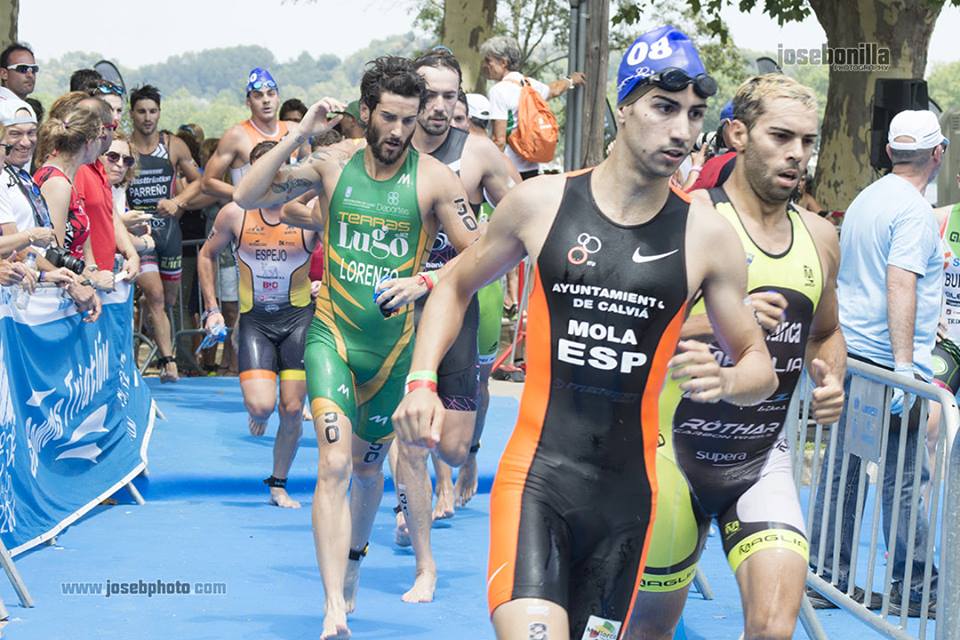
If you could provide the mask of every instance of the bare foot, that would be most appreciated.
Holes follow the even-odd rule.
[[[320,640],[347,640],[351,637],[351,633],[347,625],[346,618],[346,614],[342,611],[329,611],[324,615],[323,629]]]
[[[171,360],[162,365],[160,371],[160,379],[161,383],[174,383],[179,381],[179,376],[176,362]]]
[[[361,562],[350,560],[347,565],[344,583],[344,597],[346,608],[346,613],[349,614],[355,612],[357,594],[359,581],[359,573]]]
[[[400,547],[408,547],[412,545],[410,538],[409,531],[406,524],[403,512],[399,510],[396,514],[395,544]]]
[[[403,594],[402,601],[410,603],[425,603],[433,601],[437,578],[435,570],[418,571],[414,584],[410,590]]]
[[[448,483],[438,483],[437,488],[437,498],[432,517],[434,521],[443,519],[452,518],[454,515],[454,496],[453,487]]]
[[[265,433],[267,426],[267,421],[259,421],[252,417],[250,417],[248,422],[251,435],[259,437]]]
[[[270,499],[273,504],[279,507],[297,509],[301,507],[301,504],[297,501],[291,498],[285,489],[280,487],[269,487]]]
[[[455,506],[459,508],[465,506],[476,494],[478,487],[478,468],[475,455],[470,455],[459,470],[454,489]]]

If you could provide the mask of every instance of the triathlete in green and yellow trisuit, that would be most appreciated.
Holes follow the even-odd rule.
[[[411,302],[426,294],[433,281],[416,273],[441,224],[454,247],[461,252],[478,237],[476,222],[459,179],[439,161],[408,148],[423,101],[424,83],[407,58],[381,57],[369,63],[361,81],[361,117],[367,124],[365,149],[349,143],[323,149],[296,166],[282,166],[291,153],[308,138],[328,131],[327,114],[344,108],[328,97],[313,105],[291,134],[250,169],[237,188],[234,200],[248,208],[288,202],[312,190],[319,196],[312,210],[286,206],[284,221],[323,232],[326,268],[306,348],[305,365],[319,453],[317,482],[313,502],[314,539],[326,598],[322,640],[349,638],[346,615],[354,609],[360,564],[383,491],[382,465],[391,445],[391,417],[403,393],[413,335]],[[430,601],[436,586],[436,568],[429,554],[414,544],[417,561],[415,585],[401,597],[408,602]],[[429,510],[421,514],[411,507],[409,518],[430,521]],[[453,445],[441,440],[440,450]]]
[[[480,317],[478,335],[478,363],[481,368],[492,366],[499,350],[503,310],[503,284],[500,278],[477,291],[479,303]],[[488,221],[493,211],[493,207],[485,202],[482,207],[478,218],[482,224]]]
[[[416,276],[432,241],[423,228],[417,194],[417,167],[419,154],[411,148],[403,164],[393,177],[382,181],[373,180],[365,173],[363,152],[355,154],[344,168],[330,201],[330,212],[324,235],[324,273],[316,303],[315,317],[308,333],[305,360],[308,376],[308,388],[313,414],[341,413],[349,419],[355,434],[374,444],[391,434],[390,416],[403,394],[404,379],[408,372],[414,332],[412,307],[405,307],[387,319],[374,299],[375,286],[382,280]]]

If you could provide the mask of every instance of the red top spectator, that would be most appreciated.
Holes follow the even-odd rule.
[[[716,156],[705,162],[699,176],[693,185],[690,190],[714,188],[723,184],[731,174],[735,165],[736,151],[729,151],[729,152]]]
[[[114,259],[116,251],[116,241],[113,214],[113,200],[111,187],[104,167],[99,159],[94,163],[81,166],[76,173],[74,184],[76,190],[83,202],[89,221],[91,243],[95,261],[98,269],[112,271],[114,266]]]
[[[89,218],[85,210],[84,203],[79,196],[75,185],[72,186],[64,240],[64,246],[70,253],[72,257],[84,260],[84,244],[90,234],[90,227]],[[42,186],[47,180],[54,176],[65,178],[69,183],[69,179],[59,168],[49,165],[45,165],[35,172],[34,179],[38,186]]]

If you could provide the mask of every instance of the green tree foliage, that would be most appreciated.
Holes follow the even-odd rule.
[[[163,95],[161,127],[174,130],[181,124],[191,122],[199,123],[210,137],[219,136],[230,126],[250,116],[244,101],[244,91],[249,70],[258,66],[268,68],[279,84],[281,99],[296,97],[309,104],[325,96],[332,96],[347,101],[359,98],[359,84],[366,62],[380,55],[410,55],[426,47],[425,40],[410,33],[370,42],[368,46],[343,59],[331,54],[320,54],[315,57],[305,51],[290,61],[278,62],[270,51],[256,44],[183,53],[169,58],[164,62],[136,68],[125,67],[120,60],[118,65],[128,88],[147,83],[157,86]],[[47,106],[68,90],[70,75],[77,69],[90,67],[104,56],[94,52],[71,52],[57,59],[39,61],[42,67],[35,96]]]
[[[960,108],[960,62],[951,62],[953,63],[939,64],[935,65],[927,78],[930,97],[934,99],[944,111]]]
[[[552,73],[562,75],[565,71],[569,30],[569,3],[565,0],[499,0],[495,30],[498,35],[509,35],[516,39],[521,48],[522,57],[521,68],[523,72],[532,76],[539,77],[541,71],[549,68]],[[442,40],[443,0],[420,0],[416,7],[415,27],[422,31],[427,39],[434,42]],[[560,62],[565,66],[555,66]]]

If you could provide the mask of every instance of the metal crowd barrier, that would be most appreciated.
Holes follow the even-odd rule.
[[[844,414],[837,425],[814,425],[809,422],[812,384],[805,375],[798,396],[803,402],[785,426],[794,456],[794,471],[799,491],[809,486],[806,520],[811,551],[807,585],[884,637],[908,640],[927,639],[932,620],[927,607],[933,599],[936,603],[935,640],[960,640],[960,447],[951,447],[960,424],[960,415],[953,395],[935,385],[901,378],[884,369],[849,359],[849,384]],[[922,562],[923,578],[918,621],[908,624],[910,588],[916,561]],[[897,532],[905,539],[901,602],[891,602]],[[932,402],[942,406],[936,449],[931,461],[927,459],[927,419]],[[905,391],[904,406],[917,402],[911,415],[919,421],[908,430],[907,412],[895,417],[887,411],[895,388]],[[809,638],[826,638],[806,597],[799,618]],[[882,602],[880,610],[869,609],[875,576],[882,576]],[[932,484],[930,506],[922,503],[921,478],[927,477]],[[888,544],[879,540],[885,507],[889,509],[889,523],[882,531]],[[853,598],[855,587],[864,588],[866,605]],[[935,560],[940,566],[935,594],[931,589]],[[849,561],[847,577],[842,578],[841,558],[846,555]],[[900,605],[901,614],[888,619],[891,604]],[[913,473],[905,484],[904,472],[912,462]],[[846,553],[842,552],[842,540],[850,540]],[[925,546],[917,540],[927,530]],[[905,531],[900,519],[908,521]],[[865,564],[860,553],[868,554]]]
[[[188,365],[200,370],[201,368],[192,349],[180,349],[180,339],[185,336],[205,335],[205,331],[202,327],[190,328],[186,320],[191,314],[189,308],[189,300],[185,300],[185,288],[182,280],[175,305],[167,309],[167,314],[171,329],[172,352],[175,357],[179,354],[184,356]],[[140,374],[144,373],[159,352],[159,348],[154,341],[149,339],[139,331],[135,331],[135,339],[147,344],[149,348],[148,354],[140,368]],[[182,241],[184,257],[186,257],[186,248],[192,248],[194,259],[199,255],[199,251],[206,239],[195,239]],[[197,269],[193,268],[193,274],[194,280],[192,285],[196,288],[199,304],[199,310],[203,310],[203,297]],[[141,309],[140,320],[142,325],[145,312]],[[219,277],[216,284],[219,288]],[[232,332],[232,328],[228,328],[228,332]]]
[[[492,371],[501,370],[509,375],[515,381],[523,381],[525,372],[517,363],[526,335],[526,314],[529,304],[529,298],[532,292],[534,280],[534,270],[531,259],[527,257],[518,264],[518,293],[520,294],[510,347],[499,354],[492,367]]]

